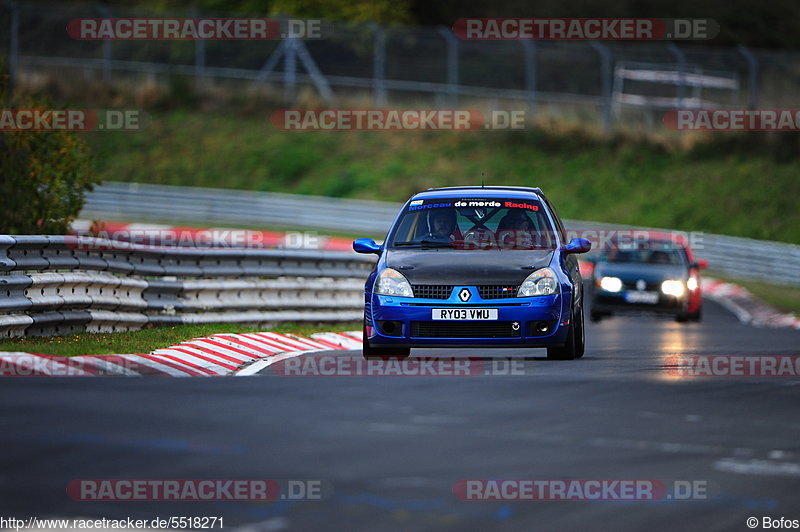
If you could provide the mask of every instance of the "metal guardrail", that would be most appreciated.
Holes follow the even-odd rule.
[[[133,245],[93,238],[62,236],[0,236],[0,337],[61,335],[79,331],[110,332],[187,323],[236,323],[260,325],[282,322],[330,322],[359,320],[363,311],[363,280],[373,266],[374,258],[344,252],[249,249],[159,248]]]
[[[138,221],[229,224],[238,225],[289,226],[296,228],[356,231],[374,235],[385,234],[396,216],[402,204],[384,202],[237,190],[111,182],[107,182],[86,195],[86,202],[80,218],[112,221],[123,213],[129,220]]]
[[[385,235],[401,207],[399,203],[295,195],[275,193],[129,183],[108,182],[87,195],[87,200],[81,218],[108,220],[117,219],[122,212],[128,220],[233,225],[242,224],[272,227],[289,225],[300,228],[344,231],[367,235]],[[702,233],[699,244],[694,249],[696,255],[707,260],[713,270],[727,274],[782,284],[800,286],[800,245]],[[574,220],[565,220],[566,228],[579,230],[652,229],[631,226]]]

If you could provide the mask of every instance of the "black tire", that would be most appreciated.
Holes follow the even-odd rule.
[[[569,326],[568,334],[564,346],[558,347],[547,347],[547,360],[573,360],[577,358],[576,325],[576,321],[572,320]]]
[[[684,323],[689,321],[690,319],[690,315],[684,312],[679,312],[681,313],[676,314],[675,319],[676,322],[680,323]]]
[[[410,348],[380,348],[372,347],[369,343],[366,332],[366,327],[365,324],[362,328],[362,341],[363,339],[362,353],[363,357],[367,360],[405,359],[410,356]]]
[[[578,319],[575,324],[578,325],[578,331],[580,331],[576,333],[576,358],[582,358],[584,354],[585,350],[585,320],[582,305],[581,312],[577,315]]]
[[[691,313],[688,315],[690,321],[695,322],[700,322],[702,319],[702,308],[699,308],[697,312]]]

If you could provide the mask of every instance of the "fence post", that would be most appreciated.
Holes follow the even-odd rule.
[[[206,40],[199,36],[195,41],[195,83],[196,89],[200,89],[205,75],[206,57]],[[192,8],[191,13],[193,19],[202,18],[195,8]]]
[[[685,91],[686,81],[685,73],[686,67],[686,61],[685,54],[672,42],[668,42],[667,46],[671,53],[675,56],[678,66],[678,76],[679,80],[677,87],[678,108],[684,108]]]
[[[458,54],[458,38],[446,27],[438,27],[439,34],[445,39],[446,45],[447,84],[448,88],[449,105],[456,107],[458,104],[458,88],[459,80],[458,71],[459,67],[458,63],[459,59]]]
[[[744,57],[748,64],[749,70],[749,109],[756,109],[758,105],[759,94],[758,83],[758,77],[759,63],[757,57],[749,49],[742,45],[738,45],[738,52]]]
[[[385,34],[382,28],[378,23],[372,24],[374,38],[373,45],[373,88],[374,106],[377,108],[383,107],[386,102],[385,75],[386,54],[385,45]]]
[[[111,63],[112,57],[111,40],[107,38],[104,39],[102,44],[103,60],[103,65],[102,76],[103,82],[108,83],[111,79]],[[111,11],[104,5],[98,4],[97,9],[103,18],[111,18]]]
[[[529,114],[533,115],[535,111],[536,99],[536,43],[530,40],[524,39],[520,41],[524,51],[525,73],[525,88],[527,93],[528,107]]]
[[[8,98],[12,98],[18,79],[19,34],[19,8],[16,0],[5,0],[4,3],[9,10],[10,14],[10,32],[9,55],[9,62],[8,66],[9,82]]]
[[[284,101],[288,104],[293,104],[295,97],[297,76],[296,78],[296,64],[297,52],[296,48],[297,44],[294,37],[288,36],[285,41],[284,56]]]
[[[601,58],[602,78],[602,126],[605,132],[609,132],[611,127],[612,87],[612,80],[613,56],[606,46],[596,41],[590,41],[589,43],[595,51],[597,51]]]

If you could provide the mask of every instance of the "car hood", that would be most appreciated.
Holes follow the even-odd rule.
[[[413,284],[446,284],[465,285],[488,284],[521,284],[532,271],[549,266],[554,250],[501,250],[467,251],[443,249],[431,249],[429,250],[388,250],[386,258],[386,265],[401,272]]]
[[[635,281],[640,279],[649,282],[656,282],[671,279],[684,279],[687,275],[687,270],[685,266],[679,265],[652,264],[630,263],[617,263],[599,262],[595,268],[595,277],[608,276],[614,276],[619,278],[624,281]]]

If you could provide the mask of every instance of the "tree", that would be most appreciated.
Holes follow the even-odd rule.
[[[42,131],[0,131],[0,234],[64,234],[83,207],[84,193],[99,181],[92,168],[92,158],[88,146],[76,133],[62,130]],[[8,92],[8,75],[0,77],[0,101],[6,102],[0,113],[12,109],[32,109],[51,108],[49,103],[28,96],[12,102],[12,97]]]

